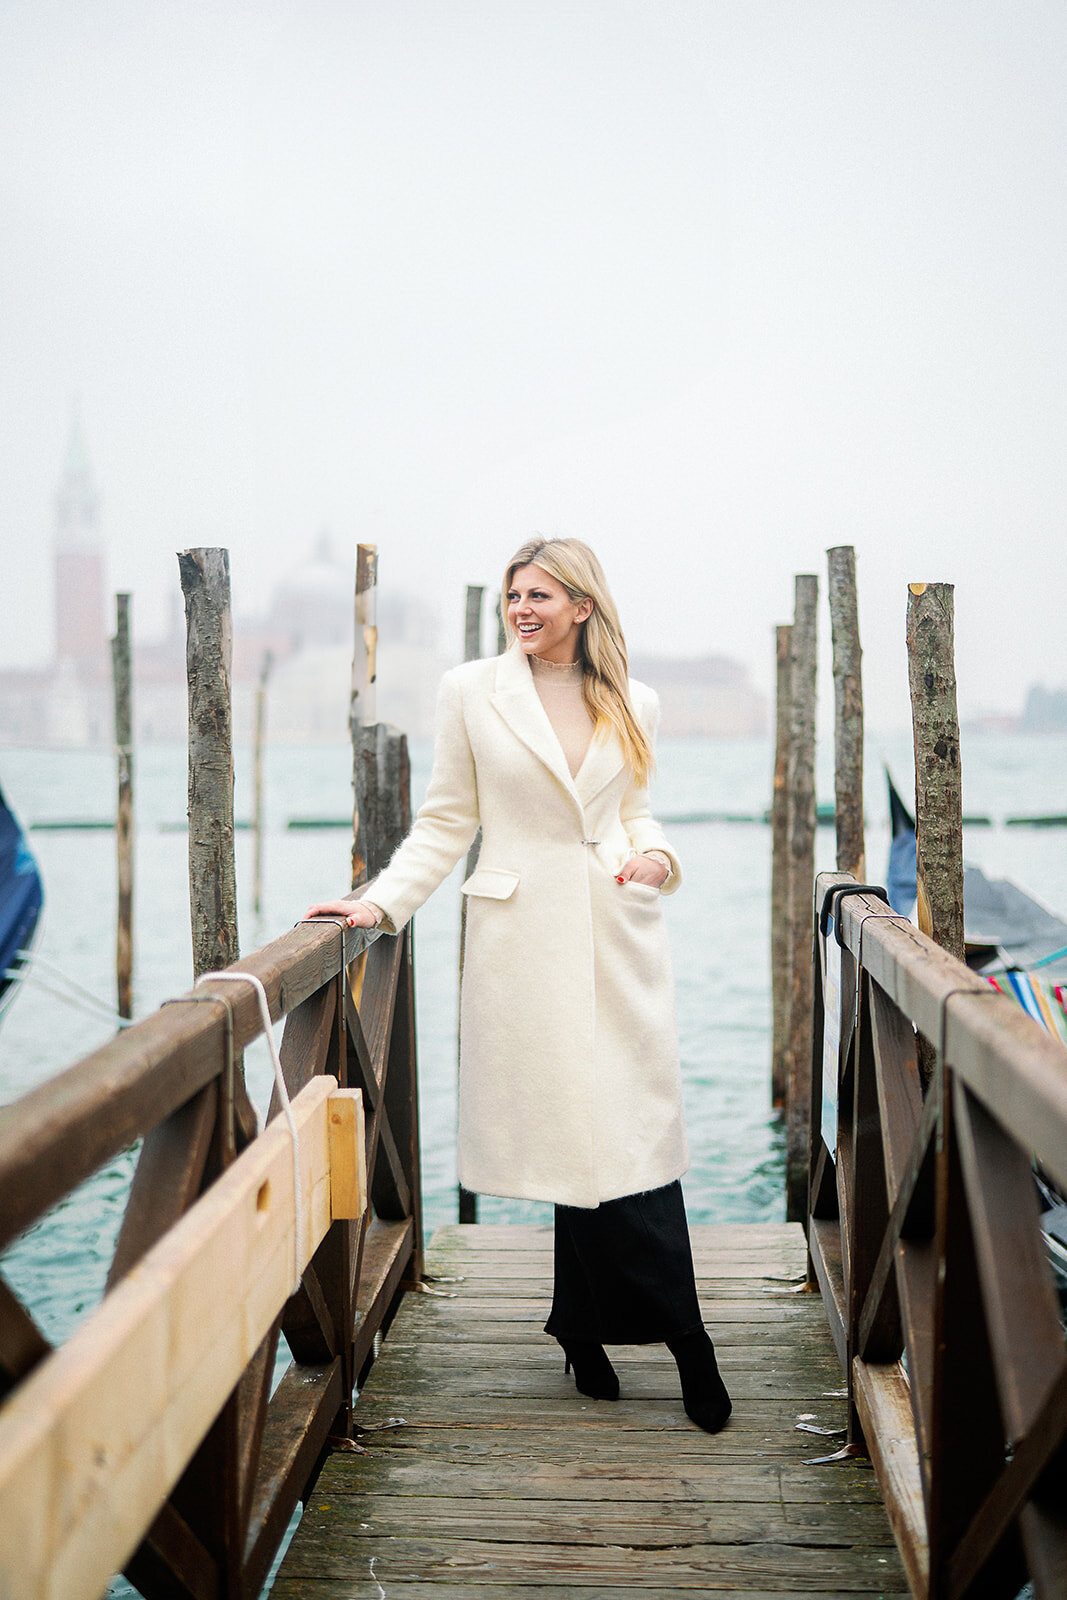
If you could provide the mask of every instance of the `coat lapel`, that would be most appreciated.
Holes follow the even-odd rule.
[[[498,660],[494,692],[490,696],[491,703],[512,731],[553,774],[577,803],[581,804],[578,791],[568,769],[562,749],[537,694],[530,668],[516,641]]]
[[[498,661],[492,704],[515,734],[548,768],[580,806],[584,807],[614,779],[625,764],[621,743],[613,729],[607,737],[595,735],[575,779],[571,777],[560,745],[538,696],[529,665],[517,644],[513,643]]]
[[[612,728],[606,737],[600,735],[594,736],[575,780],[579,798],[583,806],[588,805],[618,774],[626,763],[618,734]]]

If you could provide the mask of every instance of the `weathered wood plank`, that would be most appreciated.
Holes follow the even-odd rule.
[[[587,1455],[563,1460],[537,1456],[533,1434],[528,1449],[493,1451],[491,1466],[472,1464],[470,1446],[442,1444],[442,1449],[427,1459],[412,1458],[411,1453],[376,1442],[365,1456],[329,1462],[319,1482],[324,1495],[438,1495],[475,1500],[514,1493],[516,1485],[533,1498],[561,1498],[571,1501],[660,1501],[685,1495],[692,1499],[780,1505],[826,1504],[829,1475],[836,1505],[881,1505],[877,1482],[869,1464],[858,1458],[828,1466],[791,1466],[787,1472],[777,1463],[710,1460],[647,1459],[640,1462],[619,1450],[591,1459]]]
[[[755,1266],[763,1229],[723,1230],[694,1228],[694,1249],[728,1299],[732,1338],[718,1343],[736,1409],[728,1427],[714,1438],[699,1431],[683,1413],[675,1367],[662,1346],[612,1348],[624,1392],[616,1404],[577,1395],[555,1345],[540,1332],[551,1290],[545,1229],[445,1229],[430,1245],[429,1270],[464,1279],[406,1299],[358,1400],[355,1422],[364,1453],[331,1455],[274,1585],[273,1596],[399,1595],[441,1588],[450,1596],[623,1594],[636,1588],[644,1600],[666,1589],[763,1595],[904,1593],[906,1587],[870,1469],[856,1463],[810,1464],[831,1454],[838,1442],[797,1428],[842,1429],[846,1418],[844,1385],[818,1296],[792,1294],[766,1277],[730,1278],[729,1252]],[[803,1266],[803,1236],[794,1228],[767,1240],[772,1265],[777,1251]],[[714,1333],[715,1302],[704,1308]]]
[[[451,1580],[444,1576],[434,1583],[447,1600],[483,1600],[495,1590],[510,1600],[603,1600],[605,1587],[586,1583],[546,1584],[511,1583],[491,1571],[481,1580],[474,1578]],[[271,1600],[381,1600],[383,1590],[376,1577],[356,1575],[343,1577],[303,1577],[290,1581],[280,1577],[271,1587]],[[675,1600],[675,1586],[610,1584],[611,1600]],[[390,1582],[387,1600],[426,1600],[426,1584],[419,1582]],[[721,1581],[709,1573],[699,1589],[702,1595],[737,1594],[737,1583],[730,1575],[724,1575]],[[869,1600],[871,1589],[819,1589],[821,1600]],[[744,1588],[747,1600],[781,1600],[786,1591]],[[906,1589],[888,1584],[878,1593],[887,1594],[906,1593]]]
[[[886,917],[883,904],[861,894],[841,901],[842,936],[853,953],[857,955],[862,930],[864,964],[868,972],[927,1038],[940,1045],[943,1032],[946,1061],[1023,1147],[1033,1152],[1043,1167],[1060,1185],[1067,1186],[1067,1049],[1006,996],[998,994],[978,975],[963,976],[958,962],[910,924]]]
[[[6,1404],[0,1422],[0,1494],[6,1511],[0,1526],[0,1569],[11,1593],[39,1596],[41,1600],[91,1600],[125,1562],[209,1428],[282,1306],[294,1280],[292,1150],[288,1128],[279,1122],[265,1132],[104,1301],[63,1347],[45,1359]],[[333,1079],[312,1084],[292,1106],[298,1130],[305,1260],[331,1223],[327,1115]]]
[[[688,1542],[730,1545],[767,1543],[811,1547],[887,1546],[888,1538],[884,1513],[879,1505],[799,1506],[690,1498],[625,1504],[554,1497],[546,1499],[524,1494],[518,1482],[491,1495],[491,1508],[482,1501],[428,1494],[391,1496],[371,1492],[361,1498],[356,1512],[324,1482],[301,1523],[305,1539],[354,1547],[387,1539],[421,1538],[463,1540],[485,1537],[490,1530],[493,1542],[523,1544],[538,1541],[584,1545],[614,1545],[667,1550]]]
[[[506,1329],[506,1338],[530,1338],[539,1333],[547,1315],[544,1299],[507,1294],[496,1296],[465,1296],[448,1285],[431,1285],[435,1291],[405,1303],[403,1320],[397,1319],[397,1333],[401,1338],[410,1321],[419,1321],[417,1337],[435,1338],[434,1328],[455,1328],[459,1338],[467,1326]],[[762,1291],[748,1299],[716,1299],[705,1321],[715,1329],[715,1336],[741,1337],[749,1323],[781,1324],[780,1337],[791,1341],[792,1331],[816,1327],[819,1319],[812,1312],[812,1296],[778,1289]],[[710,1298],[702,1288],[701,1299],[710,1304]]]
[[[419,1345],[393,1346],[390,1340],[382,1350],[375,1386],[416,1391],[429,1384],[442,1394],[470,1384],[472,1370],[481,1370],[485,1382],[505,1384],[517,1393],[538,1384],[556,1386],[557,1376],[562,1377],[563,1361],[556,1342],[544,1335],[540,1347],[511,1347],[502,1343],[458,1347],[436,1344],[425,1351]],[[748,1382],[782,1399],[794,1392],[807,1393],[819,1385],[842,1389],[842,1374],[834,1352],[824,1341],[821,1350],[797,1350],[777,1344],[770,1350],[747,1348],[737,1344],[722,1347],[719,1366],[738,1381]],[[672,1393],[677,1391],[677,1370],[662,1346],[610,1346],[616,1368],[629,1374],[628,1391],[635,1394],[659,1393],[666,1383]]]
[[[170,1115],[219,1074],[225,1045],[222,1007],[197,1004],[165,1006],[63,1072],[0,1111],[0,1249],[97,1168]],[[254,972],[264,984],[273,1021],[293,1008],[336,975],[342,959],[350,963],[367,942],[364,930],[302,924],[234,966],[234,972]],[[217,991],[233,1013],[233,1048],[237,1055],[262,1032],[257,999],[251,985],[220,984]]]
[[[496,1588],[519,1581],[560,1580],[606,1586],[633,1581],[639,1575],[681,1589],[706,1589],[709,1574],[730,1579],[732,1588],[754,1587],[793,1595],[840,1588],[844,1582],[856,1590],[879,1594],[904,1591],[902,1579],[893,1582],[896,1559],[892,1547],[872,1546],[848,1550],[768,1543],[746,1544],[684,1543],[678,1547],[659,1549],[546,1542],[496,1542],[491,1536],[458,1540],[426,1538],[386,1539],[366,1545],[356,1540],[316,1539],[310,1535],[291,1544],[284,1566],[287,1577],[351,1576],[362,1560],[388,1593],[395,1581],[453,1582],[461,1576],[475,1576]]]
[[[552,1224],[445,1224],[435,1230],[428,1252],[435,1254],[456,1245],[466,1251],[512,1252],[529,1249],[551,1249],[553,1234]],[[690,1230],[695,1249],[702,1244],[716,1256],[739,1244],[754,1249],[758,1238],[760,1249],[787,1248],[803,1252],[803,1232],[797,1223],[717,1223],[710,1227],[697,1224]]]
[[[655,1465],[667,1458],[673,1463],[703,1465],[712,1460],[792,1467],[823,1457],[837,1448],[841,1438],[816,1437],[797,1431],[797,1418],[806,1417],[821,1429],[844,1432],[845,1416],[843,1401],[809,1403],[771,1415],[755,1402],[745,1402],[745,1426],[738,1421],[738,1407],[729,1427],[712,1441],[685,1418],[679,1401],[663,1402],[655,1412],[650,1402],[595,1403],[576,1397],[572,1388],[568,1406],[542,1407],[530,1404],[524,1418],[498,1424],[486,1420],[491,1410],[449,1422],[412,1415],[401,1428],[389,1430],[390,1448],[410,1457],[488,1463],[509,1459],[530,1466],[537,1461],[566,1466],[579,1451],[582,1461],[615,1461],[623,1450],[635,1463]],[[364,1425],[384,1424],[394,1418],[397,1412],[383,1405],[376,1413],[359,1411]],[[377,1453],[376,1434],[363,1439],[371,1454]]]

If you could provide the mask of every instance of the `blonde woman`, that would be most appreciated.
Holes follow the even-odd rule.
[[[666,1342],[678,1364],[686,1413],[709,1433],[722,1428],[732,1407],[700,1314],[679,1177],[688,1167],[668,944],[660,900],[680,886],[680,865],[647,805],[657,707],[653,692],[628,678],[625,642],[601,566],[588,546],[575,539],[531,539],[511,557],[502,591],[510,645],[502,657],[472,661],[445,674],[440,691],[433,771],[425,801],[406,839],[359,900],[319,903],[308,914],[347,915],[352,923],[396,934],[483,832],[478,867],[462,886],[468,908],[461,1015],[458,1164],[461,1185],[475,1192],[555,1203],[555,1295],[545,1331],[557,1338],[581,1393],[616,1400],[620,1384],[603,1344]]]

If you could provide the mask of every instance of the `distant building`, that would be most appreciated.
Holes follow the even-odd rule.
[[[729,657],[713,655],[689,659],[645,656],[631,658],[630,675],[655,689],[660,699],[661,714],[659,734],[662,738],[734,737],[764,735],[768,727],[767,701],[751,684],[747,667]]]
[[[106,557],[100,522],[100,498],[90,468],[79,415],[76,408],[72,416],[67,452],[55,501],[54,548],[55,659],[57,664],[69,663],[74,677],[84,683],[99,684],[108,676],[108,634],[105,617]]]
[[[107,745],[113,738],[105,545],[100,518],[100,496],[91,472],[80,421],[75,413],[56,497],[53,543],[55,645],[52,663],[39,669],[0,669],[0,744],[49,747]],[[267,708],[267,735],[274,742],[306,743],[347,740],[354,622],[354,566],[336,557],[328,533],[321,532],[309,553],[294,563],[275,588],[263,618],[241,617],[237,596],[233,635],[232,686],[234,738],[239,744],[251,739],[255,691],[266,656],[271,658]],[[418,599],[387,590],[379,592],[377,715],[415,737],[432,733],[437,682],[452,662],[441,653],[439,619]],[[187,729],[184,609],[176,576],[167,632],[161,640],[135,643],[133,701],[137,741],[185,740]]]
[[[106,549],[101,526],[100,498],[89,464],[79,417],[75,413],[55,502],[54,551],[55,653],[48,668],[0,671],[0,744],[36,746],[109,745],[113,739]],[[271,660],[267,705],[267,737],[278,744],[347,740],[354,619],[354,562],[339,559],[325,530],[276,585],[263,617],[241,616],[238,595],[233,633],[232,692],[235,742],[251,740],[256,687],[267,655]],[[416,738],[431,735],[438,680],[456,658],[442,650],[440,619],[421,600],[388,587],[378,591],[376,715]],[[663,737],[759,736],[767,729],[767,707],[741,663],[711,655],[690,661],[646,656],[631,661],[632,674],[658,690],[662,712],[660,730]],[[168,628],[162,640],[135,644],[133,701],[137,741],[184,741],[187,731],[184,610],[176,575]]]
[[[1032,685],[1027,693],[1020,727],[1021,731],[1033,733],[1067,732],[1067,688],[1047,689],[1042,685]]]

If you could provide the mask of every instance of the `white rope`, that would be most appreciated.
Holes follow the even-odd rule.
[[[253,986],[257,995],[263,1030],[273,1062],[275,1082],[292,1141],[293,1200],[295,1213],[293,1294],[299,1287],[303,1271],[304,1230],[298,1132],[273,1033],[267,996],[263,983],[255,974],[244,972],[216,972],[203,973],[194,986],[198,988],[209,981],[246,982]]]

